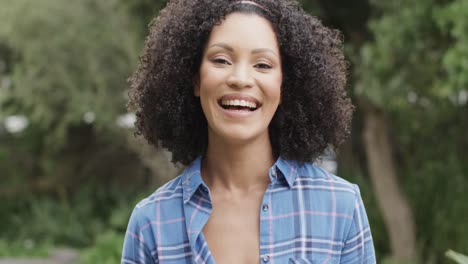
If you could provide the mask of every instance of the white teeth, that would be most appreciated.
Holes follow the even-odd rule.
[[[244,100],[240,100],[234,99],[236,100],[222,100],[222,105],[227,106],[236,106],[247,107],[255,109],[257,107],[256,103]]]

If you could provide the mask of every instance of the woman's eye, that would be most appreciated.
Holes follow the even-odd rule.
[[[255,68],[264,69],[270,69],[273,67],[268,64],[264,63],[259,63],[254,66]]]
[[[230,62],[225,59],[221,58],[216,58],[211,61],[217,64],[231,65],[230,64]]]

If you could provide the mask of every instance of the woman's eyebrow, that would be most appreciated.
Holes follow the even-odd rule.
[[[274,55],[278,55],[271,49],[267,48],[260,48],[252,50],[252,52],[250,53],[254,54],[266,52],[273,53]]]
[[[225,49],[231,52],[235,51],[234,50],[232,47],[224,43],[214,43],[216,44],[212,44],[209,48],[217,46],[218,47],[224,48]]]
[[[216,47],[220,47],[227,50],[231,52],[234,52],[234,48],[228,45],[229,44],[221,43],[214,43],[216,44],[212,44],[209,48]],[[255,49],[250,53],[254,54],[266,52],[273,53],[271,54],[277,55],[274,51],[274,50],[267,48],[257,48],[259,49]]]

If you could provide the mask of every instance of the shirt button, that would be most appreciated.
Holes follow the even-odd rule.
[[[267,255],[266,254],[263,258],[264,263],[265,262],[268,262],[270,259],[271,258]]]
[[[262,206],[262,210],[265,212],[269,210],[269,205],[267,204],[265,204]]]

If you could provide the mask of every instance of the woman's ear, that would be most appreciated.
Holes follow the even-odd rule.
[[[195,76],[194,76],[192,80],[194,95],[197,97],[201,96],[200,95],[200,85],[199,76],[197,75]]]

